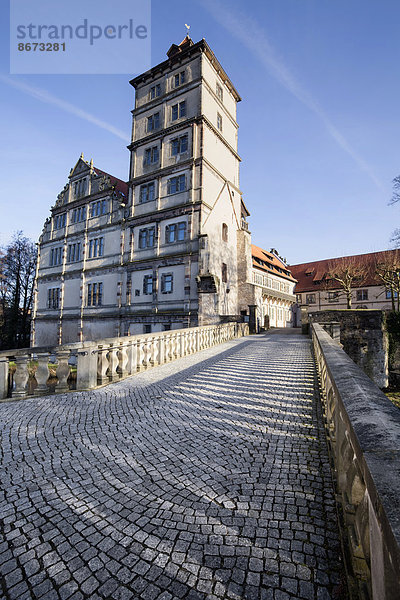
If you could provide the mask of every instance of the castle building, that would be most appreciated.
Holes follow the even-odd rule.
[[[135,89],[129,179],[126,183],[100,170],[80,157],[46,222],[39,243],[39,255],[33,316],[32,345],[44,345],[143,333],[237,320],[245,309],[239,299],[241,251],[244,246],[251,248],[247,220],[249,213],[243,201],[239,183],[238,127],[236,109],[240,96],[205,40],[195,43],[188,36],[178,45],[171,45],[165,61],[132,80]]]
[[[239,183],[238,126],[236,118],[236,107],[241,98],[205,40],[195,43],[188,36],[178,45],[172,45],[167,54],[168,59],[130,82],[136,91],[133,119],[129,186],[131,216],[129,220],[131,252],[127,265],[127,286],[129,297],[123,318],[125,332],[138,333],[216,323],[238,317],[238,243],[243,236],[249,236],[246,219],[249,214],[243,202]]]
[[[32,322],[32,345],[43,346],[120,335],[120,313],[123,301],[122,292],[124,287],[125,273],[121,250],[125,244],[126,229],[124,216],[128,199],[128,187],[126,183],[94,167],[93,162],[87,163],[82,154],[69,176],[69,180],[51,210],[51,217],[46,220],[39,242],[35,297]]]
[[[400,269],[400,254],[398,250],[388,250],[379,252],[328,259],[289,266],[297,282],[295,290],[296,296],[296,304],[293,309],[296,323],[300,324],[302,319],[306,318],[307,313],[330,309],[347,309],[347,299],[343,287],[329,275],[338,265],[344,267],[349,266],[349,270],[359,274],[352,284],[351,296],[353,309],[368,309],[391,310],[398,305],[398,283],[392,290],[390,283],[398,280],[398,274],[394,278],[389,276],[386,286],[377,273],[386,271],[396,274]]]

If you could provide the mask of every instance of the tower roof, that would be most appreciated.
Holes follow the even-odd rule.
[[[194,43],[190,37],[188,33],[182,41],[181,41],[179,45],[173,44],[171,46],[167,52],[167,53],[168,58],[172,58],[171,57],[176,55],[185,50],[185,49],[194,45]]]
[[[141,84],[149,83],[155,78],[163,74],[177,63],[181,62],[185,58],[189,57],[194,54],[204,52],[207,57],[222,80],[237,102],[241,101],[241,97],[235,88],[210,47],[204,38],[197,43],[193,43],[192,39],[187,35],[178,45],[172,44],[167,53],[168,59],[162,62],[134,78],[129,83],[136,88]]]

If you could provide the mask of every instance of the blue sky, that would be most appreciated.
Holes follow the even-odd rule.
[[[191,2],[152,0],[152,65],[162,61],[171,43],[179,43],[185,34],[184,24],[189,22],[194,42],[205,37],[244,100],[238,106],[241,183],[244,199],[252,215],[249,220],[253,243],[268,249],[274,247],[292,263],[387,249],[392,230],[400,225],[400,206],[389,206],[393,178],[400,173],[400,80],[398,76],[400,3],[394,0],[271,0],[246,2],[237,0],[195,0]],[[1,3],[0,124],[2,134],[0,195],[1,207],[0,244],[5,245],[18,228],[36,241],[45,220],[81,151],[99,167],[125,180],[128,176],[129,156],[126,146],[129,141],[134,93],[127,75],[9,75],[9,17],[5,3]],[[132,76],[137,74],[132,56]]]

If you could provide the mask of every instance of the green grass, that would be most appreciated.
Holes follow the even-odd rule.
[[[399,408],[400,408],[400,392],[386,392],[385,395],[391,400],[393,404]]]

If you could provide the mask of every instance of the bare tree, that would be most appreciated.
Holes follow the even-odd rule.
[[[1,260],[1,277],[0,294],[3,307],[4,320],[1,334],[1,345],[8,348],[29,346],[30,330],[30,322],[33,300],[33,291],[36,268],[37,252],[36,245],[30,240],[24,236],[22,232],[18,231],[14,235],[10,244],[4,248]]]
[[[382,282],[385,287],[386,291],[390,292],[391,296],[392,310],[400,311],[400,251],[396,250],[385,256],[385,258],[378,260],[375,265],[375,272],[377,276]]]
[[[345,257],[340,259],[329,261],[327,269],[327,278],[339,283],[346,297],[347,305],[347,309],[351,309],[352,305],[352,290],[356,287],[362,285],[366,278],[368,272],[368,268],[366,264],[361,262],[355,257]]]
[[[394,204],[400,201],[400,175],[393,179],[393,193],[392,198],[390,202],[390,204]]]
[[[393,179],[393,190],[392,197],[389,203],[391,205],[395,204],[400,201],[400,175],[399,175]],[[400,228],[396,228],[393,232],[391,237],[390,242],[394,248],[400,248]]]

